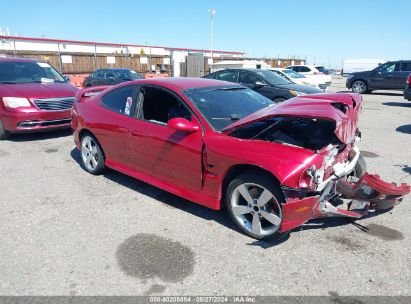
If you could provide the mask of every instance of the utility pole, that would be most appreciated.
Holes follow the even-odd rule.
[[[211,16],[210,29],[210,48],[211,58],[213,61],[213,34],[214,20],[214,16],[216,12],[216,10],[214,9],[209,9],[208,12],[209,12]]]

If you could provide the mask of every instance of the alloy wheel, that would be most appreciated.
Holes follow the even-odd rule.
[[[85,136],[82,141],[81,147],[81,151],[82,159],[84,165],[88,170],[93,171],[96,169],[98,164],[99,158],[97,147],[95,142],[93,138],[89,136]]]
[[[364,93],[367,89],[366,84],[362,81],[355,81],[352,86],[352,88],[353,92],[358,93]]]
[[[280,205],[273,194],[263,186],[252,183],[243,183],[234,189],[230,200],[232,212],[236,221],[247,231],[259,237],[271,235],[278,231],[280,227],[282,218],[282,214]]]

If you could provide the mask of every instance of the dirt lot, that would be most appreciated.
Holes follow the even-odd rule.
[[[279,244],[258,242],[237,232],[223,212],[215,212],[171,195],[161,190],[113,171],[98,177],[87,174],[78,164],[79,159],[70,131],[15,136],[11,140],[0,142],[0,235],[0,295],[141,295],[145,294],[198,295],[411,295],[411,224],[411,195],[393,211],[357,221],[370,229],[367,234],[348,221],[338,219],[312,222],[293,232],[288,239]],[[405,101],[400,92],[377,92],[364,96],[364,109],[360,124],[364,140],[359,144],[371,172],[378,173],[387,180],[411,183],[411,103]],[[330,91],[346,90],[343,79],[335,79]]]

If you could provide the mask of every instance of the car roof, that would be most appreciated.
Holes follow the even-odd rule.
[[[245,71],[254,72],[267,71],[267,69],[248,68],[227,68],[229,69],[220,70],[213,73],[216,73],[226,71]]]
[[[171,86],[180,88],[182,90],[197,88],[211,87],[216,86],[226,86],[224,85],[234,86],[239,85],[231,82],[223,81],[212,79],[202,78],[180,77],[166,77],[162,78],[143,79],[134,81],[135,83],[142,84],[150,84],[162,86]],[[127,84],[131,84],[128,81]]]
[[[40,60],[38,60],[26,58],[8,57],[0,57],[0,62],[44,62]]]

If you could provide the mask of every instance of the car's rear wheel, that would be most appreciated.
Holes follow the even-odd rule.
[[[258,172],[250,173],[241,174],[232,180],[229,185],[225,197],[225,203],[229,215],[238,228],[244,233],[256,239],[263,240],[275,240],[280,238],[284,235],[281,231],[282,215],[282,205],[284,198],[280,189],[272,178]]]
[[[95,138],[89,134],[87,134],[81,138],[81,156],[82,164],[85,170],[90,173],[96,175],[101,174],[105,168],[104,155],[102,150],[99,144]]]
[[[368,90],[367,84],[362,80],[357,80],[353,82],[352,86],[352,90],[354,93],[358,93],[363,94],[367,92]]]
[[[3,125],[1,121],[0,122],[0,140],[2,140],[6,139],[10,137],[10,132],[9,132],[6,130],[5,130]]]
[[[285,101],[287,99],[280,97],[279,98],[275,98],[271,101],[273,101],[273,103],[277,104]]]

